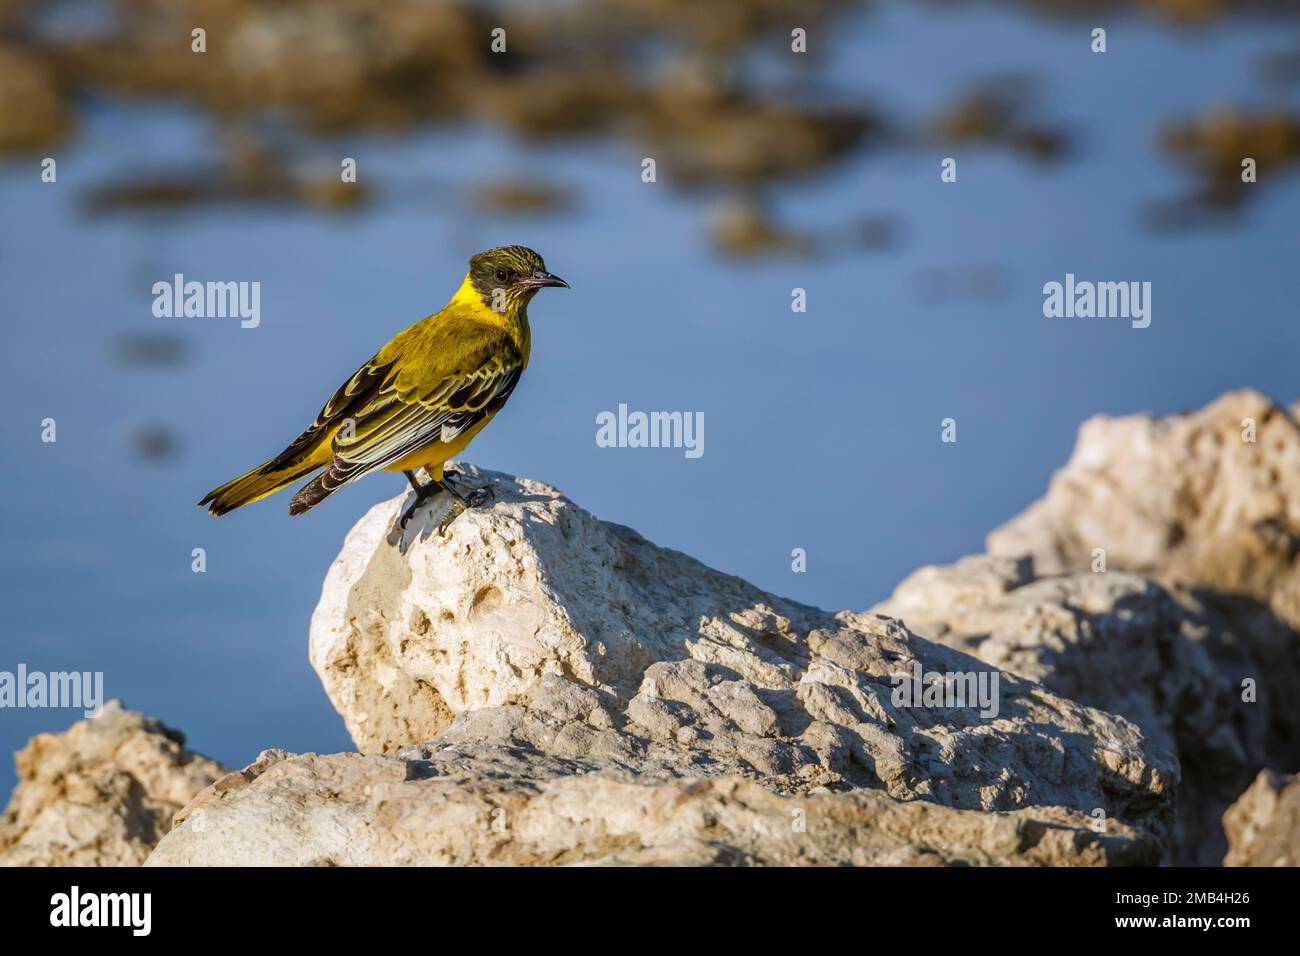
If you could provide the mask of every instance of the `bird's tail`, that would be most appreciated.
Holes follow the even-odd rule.
[[[289,507],[290,515],[299,515],[305,513],[346,483],[346,478],[341,478],[335,474],[336,469],[331,467],[301,488],[291,500]]]
[[[207,506],[209,513],[215,516],[223,515],[244,505],[257,501],[322,468],[322,463],[309,459],[305,461],[301,459],[285,464],[277,457],[211,491],[198,503],[200,507]]]

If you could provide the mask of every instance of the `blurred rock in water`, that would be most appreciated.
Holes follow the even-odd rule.
[[[115,335],[109,342],[110,354],[118,364],[129,367],[146,368],[175,368],[184,365],[188,359],[189,353],[186,341],[180,336],[170,333],[150,333],[134,332]]]
[[[814,238],[780,226],[770,217],[761,202],[751,197],[732,197],[718,204],[713,216],[710,235],[714,245],[724,255],[736,257],[749,257],[778,254],[802,256],[810,255],[814,248]]]
[[[172,430],[165,425],[139,425],[130,432],[130,446],[137,458],[144,461],[161,462],[172,459],[178,454],[179,446]]]
[[[1027,78],[1004,78],[985,82],[971,92],[964,95],[946,109],[934,123],[934,134],[943,143],[958,145],[972,143],[1003,146],[1034,160],[1047,161],[1062,158],[1069,142],[1066,133],[1034,118],[1031,104],[1036,82]]]
[[[827,256],[845,252],[879,251],[896,247],[900,241],[901,229],[897,221],[885,216],[864,216],[846,223],[826,225],[815,231],[799,230],[782,225],[759,197],[751,194],[731,196],[715,205],[711,221],[710,234],[714,247],[721,254],[737,258],[772,256]]]
[[[1259,65],[1261,73],[1268,82],[1281,86],[1285,86],[1300,83],[1300,48],[1279,53],[1271,53],[1260,58]]]
[[[574,191],[565,187],[539,181],[513,180],[499,180],[481,183],[474,190],[474,200],[477,207],[485,211],[514,215],[532,215],[552,213],[571,209],[575,202]]]
[[[1179,160],[1196,178],[1196,183],[1186,195],[1149,204],[1146,214],[1148,224],[1155,228],[1177,229],[1215,223],[1231,217],[1249,200],[1268,187],[1270,180],[1300,164],[1300,115],[1277,112],[1250,113],[1229,109],[1211,112],[1199,119],[1172,124],[1162,131],[1161,143],[1164,150]],[[1243,181],[1243,164],[1248,158],[1255,161],[1255,182]]]
[[[132,175],[88,188],[83,206],[91,215],[127,211],[158,211],[190,206],[227,204],[233,202],[298,204],[329,209],[343,209],[367,203],[372,192],[363,182],[344,182],[338,161],[297,161],[244,129],[230,128],[223,129],[221,163]]]
[[[904,230],[900,221],[887,215],[863,216],[849,226],[845,239],[848,244],[862,250],[881,251],[900,247]]]
[[[62,141],[70,133],[72,117],[70,104],[64,94],[55,70],[47,60],[33,52],[8,44],[0,44],[0,152],[25,151],[52,146]]]
[[[927,305],[938,305],[956,301],[995,301],[1006,297],[1009,291],[1010,284],[1006,271],[1000,266],[989,264],[939,266],[923,270],[914,277],[914,288],[918,300]]]
[[[566,5],[513,5],[500,17],[467,0],[312,0],[270,4],[246,0],[136,0],[107,8],[100,16],[51,28],[59,13],[37,16],[38,5],[10,3],[0,7],[7,37],[0,49],[0,152],[33,149],[62,139],[74,123],[73,104],[90,95],[188,104],[223,123],[237,117],[273,118],[287,138],[273,152],[290,156],[302,142],[344,134],[409,131],[432,124],[492,122],[528,139],[600,135],[628,143],[657,162],[659,179],[680,187],[750,187],[823,172],[864,146],[884,143],[896,122],[883,110],[860,103],[861,89],[818,86],[837,20],[870,13],[871,5],[853,0],[582,0]],[[365,201],[364,189],[327,174],[296,172],[285,161],[245,170],[237,164],[134,176],[100,185],[87,199],[91,211],[182,208],[231,202],[290,202],[335,209]],[[930,141],[1001,146],[1032,162],[1058,161],[1071,147],[1067,130],[1032,106],[1032,79],[983,81],[952,105],[923,135]],[[1229,4],[1224,0],[1023,0],[1014,6],[1063,17],[1152,13],[1175,23],[1208,23],[1231,13],[1295,15],[1294,3],[1279,0]],[[1215,179],[1186,201],[1187,209],[1156,210],[1153,221],[1215,221],[1204,210],[1235,207],[1234,191]],[[1251,153],[1268,151],[1271,129],[1246,126],[1241,147]],[[808,30],[809,50],[789,63],[792,22]],[[484,199],[491,208],[538,209],[527,197]],[[189,31],[200,22],[206,31],[206,52],[192,52]],[[491,38],[498,18],[507,26],[505,52],[493,52]],[[760,67],[780,59],[787,62],[775,74]]]
[[[511,9],[504,55],[490,50],[491,21],[471,2],[427,3],[338,0],[270,5],[238,0],[213,6],[196,0],[140,0],[113,7],[102,23],[51,32],[0,60],[13,77],[0,85],[29,109],[0,111],[0,151],[46,142],[69,126],[71,96],[82,93],[188,103],[221,120],[272,115],[291,136],[272,151],[278,156],[295,151],[293,137],[410,129],[418,124],[490,119],[530,138],[600,134],[631,140],[660,161],[662,178],[678,184],[766,181],[818,171],[845,155],[876,122],[868,111],[850,105],[827,107],[787,90],[756,91],[742,79],[741,61],[760,38],[788,38],[790,17],[812,26],[857,3],[733,0],[701,7],[678,0],[633,0],[579,3],[564,9]],[[179,208],[232,201],[305,203],[333,208],[363,201],[362,187],[294,171],[282,160],[245,166],[228,158],[225,163],[169,172],[139,173],[97,186],[86,199],[90,211]],[[482,196],[487,205],[517,210],[561,207],[542,196]],[[206,31],[206,52],[191,51],[189,29],[200,22]],[[19,11],[20,36],[38,32]]]

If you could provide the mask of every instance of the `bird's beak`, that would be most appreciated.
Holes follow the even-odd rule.
[[[569,288],[569,284],[564,280],[548,272],[539,269],[534,271],[531,275],[518,280],[517,285],[530,289],[548,287],[560,287]]]

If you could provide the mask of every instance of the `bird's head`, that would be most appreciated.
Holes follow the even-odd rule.
[[[521,246],[503,246],[474,255],[469,262],[469,280],[488,308],[507,315],[518,315],[542,287],[568,287],[568,283],[547,271],[542,257],[531,249]]]

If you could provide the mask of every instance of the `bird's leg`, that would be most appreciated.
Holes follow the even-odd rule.
[[[423,499],[435,493],[437,489],[433,487],[435,483],[427,483],[423,484],[419,482],[413,470],[404,470],[403,472],[414,491]]]
[[[424,502],[444,489],[439,482],[430,482],[422,485],[417,479],[413,471],[405,469],[404,473],[415,492],[415,498],[412,502],[404,511],[399,519],[399,526],[404,528],[414,513]]]

